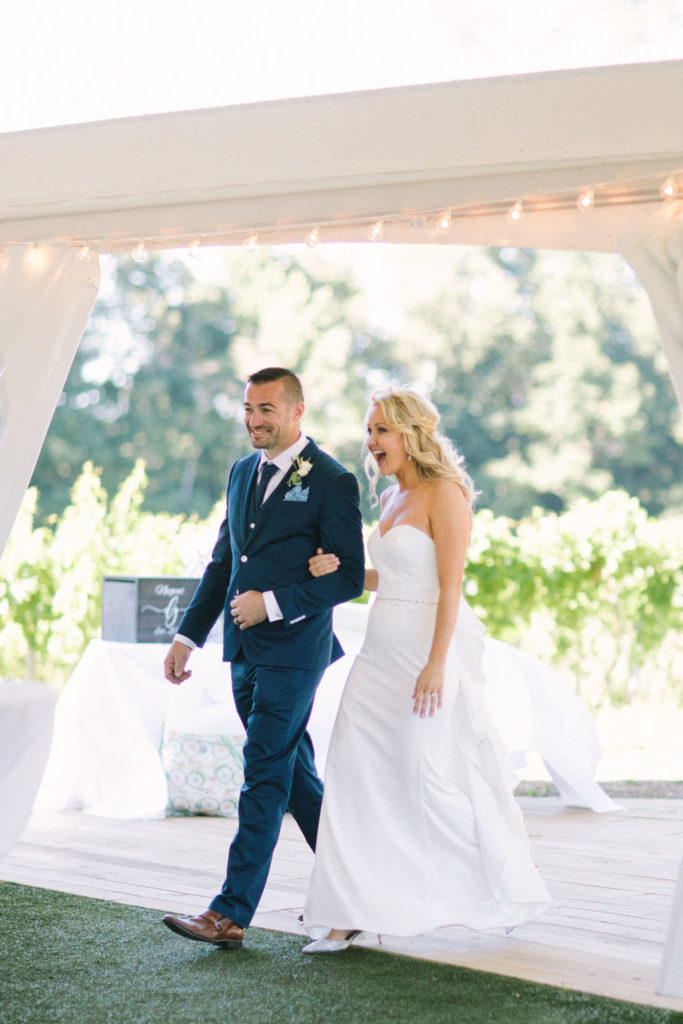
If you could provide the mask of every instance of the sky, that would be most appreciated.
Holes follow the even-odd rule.
[[[0,19],[0,133],[88,121],[335,92],[609,64],[683,58],[683,0],[359,0],[148,0],[12,0],[5,0]]]

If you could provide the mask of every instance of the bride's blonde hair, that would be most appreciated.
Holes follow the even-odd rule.
[[[408,387],[381,390],[372,394],[366,420],[372,408],[377,407],[386,425],[403,436],[406,452],[414,463],[418,475],[427,480],[448,479],[457,483],[471,511],[477,494],[473,482],[465,469],[464,458],[451,443],[438,429],[440,415],[433,403]],[[368,450],[363,463],[369,481],[372,504],[377,502],[376,487],[380,476],[378,466]]]

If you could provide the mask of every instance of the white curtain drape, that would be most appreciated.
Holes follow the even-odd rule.
[[[665,203],[654,215],[617,239],[622,255],[633,268],[645,287],[651,303],[679,402],[683,408],[683,201]],[[683,866],[682,862],[675,892],[667,938],[665,943],[657,991],[663,995],[683,996],[683,975],[680,967],[683,956]]]
[[[647,291],[653,310],[679,402],[683,408],[683,201],[665,203],[655,214],[617,239],[622,254],[635,271]]]
[[[67,375],[96,297],[99,283],[99,260],[95,253],[84,255],[72,247],[53,245],[9,246],[0,256],[0,478],[3,483],[3,499],[0,503],[0,551],[1,555],[28,485]]]
[[[40,683],[0,680],[0,859],[7,853],[20,834],[29,817],[48,757],[51,740],[55,707],[59,695],[56,690]]]

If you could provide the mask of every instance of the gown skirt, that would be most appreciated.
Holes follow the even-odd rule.
[[[369,550],[379,576],[378,594],[370,612],[365,640],[348,676],[332,735],[325,774],[325,790],[314,867],[304,912],[304,925],[313,937],[331,928],[346,928],[407,937],[452,924],[478,929],[510,928],[540,914],[551,899],[533,862],[521,812],[513,796],[517,776],[495,724],[486,699],[483,659],[485,629],[463,598],[448,658],[442,708],[432,718],[413,715],[411,698],[417,677],[426,662],[433,636],[438,595],[436,551],[430,536],[406,524],[392,527],[383,537],[377,528],[369,540]]]

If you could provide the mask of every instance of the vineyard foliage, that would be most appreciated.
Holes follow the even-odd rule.
[[[465,596],[494,637],[516,643],[553,664],[594,707],[652,696],[682,696],[683,643],[679,631],[683,599],[680,567],[683,563],[683,517],[649,517],[636,498],[612,490],[597,500],[580,499],[570,510],[558,514],[536,508],[530,516],[515,522],[484,509],[476,514],[464,589]],[[220,502],[207,519],[148,512],[142,509],[147,476],[140,461],[110,500],[97,470],[87,462],[71,491],[71,501],[62,514],[41,526],[36,519],[37,491],[30,489],[0,566],[0,677],[31,677],[62,686],[90,640],[100,634],[102,576],[114,574],[152,575],[200,575],[211,549],[223,511]]]

